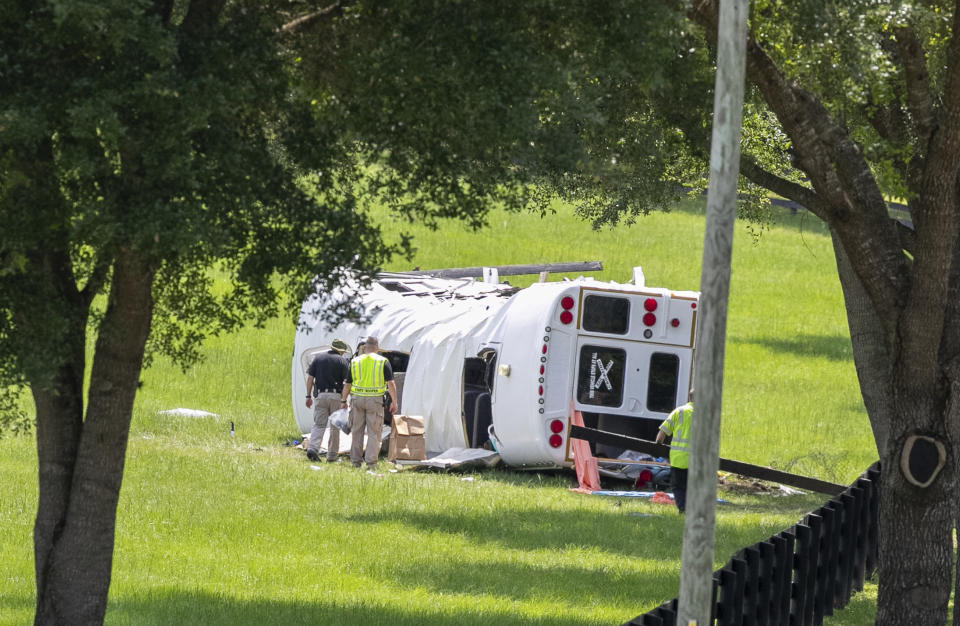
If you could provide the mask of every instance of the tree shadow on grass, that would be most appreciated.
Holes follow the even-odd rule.
[[[505,548],[525,551],[575,549],[605,551],[614,559],[633,558],[667,561],[679,559],[683,530],[683,520],[672,511],[638,511],[626,506],[616,511],[570,511],[548,510],[466,512],[459,510],[441,511],[399,510],[342,515],[344,523],[363,523],[375,526],[382,523],[399,523],[411,527],[411,535],[439,533],[464,538],[480,546],[488,544],[491,552]],[[718,519],[717,524],[718,532],[724,532],[726,541],[739,548],[757,542],[764,531],[754,526],[748,528]],[[769,534],[782,530],[776,527]]]
[[[612,589],[635,589],[636,604],[625,611],[631,614],[622,616],[625,621],[677,594],[680,572],[680,561],[677,553],[675,560],[661,562],[661,567],[648,567],[643,574],[627,564],[612,561],[595,568],[569,565],[549,566],[503,560],[492,560],[479,565],[475,563],[463,564],[448,561],[424,567],[422,563],[401,563],[391,564],[389,571],[399,585],[422,588],[433,594],[477,595],[486,598],[496,597],[518,602],[551,602],[571,608],[616,604],[619,600],[611,598]]]
[[[853,359],[850,339],[843,336],[825,335],[799,334],[791,337],[764,338],[744,340],[740,339],[732,339],[732,342],[758,345],[777,352],[787,352],[803,357],[817,357],[826,358],[832,361],[848,361]]]
[[[569,615],[557,616],[550,615],[522,616],[511,614],[509,605],[472,610],[439,609],[435,605],[411,601],[406,604],[398,597],[397,606],[387,606],[372,600],[361,605],[344,602],[326,593],[312,602],[301,602],[266,599],[260,600],[236,599],[213,593],[167,588],[154,590],[129,598],[117,598],[109,603],[105,625],[200,624],[207,626],[246,624],[271,625],[313,625],[414,626],[455,624],[470,626],[488,626],[492,623],[503,624],[536,624],[540,626],[573,626],[595,624],[595,620],[578,619]]]
[[[35,608],[35,597],[32,593],[28,595],[16,595],[8,594],[0,595],[0,624],[27,624],[32,622]]]

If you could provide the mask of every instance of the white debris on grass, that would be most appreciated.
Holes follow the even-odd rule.
[[[792,495],[805,495],[807,492],[780,484],[779,487],[779,494],[787,496]]]
[[[185,408],[177,408],[168,410],[158,411],[158,414],[165,415],[171,415],[183,417],[193,417],[197,418],[206,417],[218,417],[218,414],[212,413],[207,411]]]

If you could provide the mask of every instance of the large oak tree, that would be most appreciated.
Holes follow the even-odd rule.
[[[365,201],[386,202],[411,220],[455,216],[479,225],[492,202],[546,207],[547,198],[530,183],[549,179],[573,191],[620,180],[618,191],[594,206],[604,210],[633,196],[647,209],[666,199],[667,162],[659,148],[673,136],[657,123],[634,123],[622,146],[626,163],[609,161],[609,146],[624,141],[623,128],[606,135],[607,85],[597,83],[581,50],[609,61],[609,74],[632,90],[632,58],[612,53],[625,45],[640,54],[626,34],[647,31],[654,51],[659,25],[645,17],[573,4],[567,20],[554,20],[555,3],[357,3],[344,6],[295,1],[193,0],[3,0],[0,4],[0,368],[4,382],[26,382],[36,407],[39,501],[34,530],[37,623],[101,623],[111,575],[114,530],[133,401],[145,359],[163,353],[186,365],[197,358],[200,340],[297,305],[309,288],[323,289],[349,275],[370,275],[391,253],[365,212]],[[89,373],[85,358],[90,340],[95,343]],[[663,8],[663,15],[680,24],[683,16]],[[213,280],[227,277],[226,293]]]
[[[114,522],[131,408],[144,354],[165,353],[186,363],[196,357],[199,338],[267,315],[286,299],[297,303],[310,275],[336,282],[346,271],[372,271],[389,253],[363,210],[363,201],[382,200],[413,220],[457,215],[479,225],[490,202],[545,206],[548,190],[561,192],[597,222],[612,222],[670,204],[679,184],[705,168],[712,84],[710,42],[716,31],[717,0],[685,2],[351,2],[184,0],[4,2],[0,3],[0,224],[0,373],[28,381],[36,405],[40,500],[35,529],[38,622],[102,621],[110,572]],[[755,0],[751,14],[742,173],[745,181],[798,201],[832,228],[860,383],[883,465],[879,623],[943,623],[952,586],[952,531],[956,525],[960,303],[957,172],[960,161],[960,41],[954,36],[959,8],[951,2],[801,1]],[[910,481],[901,460],[910,447],[930,458],[942,448],[946,464],[926,487]],[[889,218],[885,195],[907,199],[912,224]],[[87,329],[96,337],[89,392],[83,394]],[[211,269],[230,278],[227,294],[211,290]]]
[[[946,619],[955,557],[952,536],[957,524],[957,447],[960,442],[960,204],[958,196],[960,149],[960,2],[785,2],[758,0],[752,8],[747,47],[747,78],[754,112],[772,115],[772,129],[783,134],[789,149],[778,156],[757,142],[745,147],[740,173],[755,183],[800,203],[831,227],[860,385],[881,461],[878,624],[942,624]],[[683,8],[709,39],[716,36],[717,1],[693,2]],[[887,202],[892,195],[907,200],[910,220],[892,219]]]

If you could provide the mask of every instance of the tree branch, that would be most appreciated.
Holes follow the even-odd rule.
[[[954,342],[946,337],[954,331],[946,326],[948,314],[955,314],[950,297],[956,288],[955,265],[960,236],[958,173],[960,169],[960,49],[960,0],[957,0],[952,33],[947,50],[945,86],[940,111],[928,145],[929,149],[916,185],[924,192],[911,200],[911,212],[917,239],[917,252],[912,265],[913,280],[910,286],[910,297],[904,312],[904,320],[914,320],[914,323],[904,323],[902,330],[903,362],[915,364],[903,381],[910,384],[910,392],[918,397],[932,397],[944,372],[932,355],[942,355],[945,345]]]
[[[908,26],[898,26],[894,31],[899,59],[904,71],[908,109],[913,120],[914,130],[918,138],[918,146],[924,155],[927,151],[927,147],[935,126],[935,114],[930,90],[929,77],[926,67],[924,51],[913,28]]]
[[[785,77],[750,32],[747,45],[747,73],[793,143],[798,165],[807,175],[827,210],[823,215],[849,253],[852,266],[877,308],[877,313],[889,333],[894,329],[900,304],[908,286],[906,262],[893,225],[887,215],[887,206],[859,146],[833,118],[816,97]],[[706,36],[714,41],[717,35],[718,0],[702,0],[688,11],[689,17],[704,28]]]
[[[741,157],[740,174],[764,188],[774,192],[803,206],[823,221],[827,221],[827,214],[830,210],[830,206],[812,189],[778,176],[762,168],[751,158],[747,156]]]
[[[286,34],[295,32],[305,28],[324,17],[342,9],[341,3],[338,1],[326,7],[296,18],[278,28],[277,31],[280,34]]]

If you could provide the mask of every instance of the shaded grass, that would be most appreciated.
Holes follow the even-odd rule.
[[[495,619],[510,624],[604,624],[621,622],[677,593],[682,518],[671,508],[636,500],[579,495],[569,492],[571,474],[520,474],[499,470],[467,475],[406,471],[372,476],[342,463],[311,470],[297,450],[234,439],[213,449],[200,442],[141,436],[131,441],[126,478],[120,505],[114,569],[107,623],[228,623],[445,624]],[[737,505],[718,509],[718,554],[724,554],[788,526],[820,499],[815,497],[769,498],[738,496]],[[4,623],[27,623],[33,605],[27,579],[3,582]],[[24,510],[19,528],[8,528],[25,539],[29,531]]]
[[[339,464],[312,471],[300,452],[281,444],[298,436],[290,409],[290,363],[294,326],[290,320],[271,320],[263,330],[247,329],[228,337],[210,339],[204,349],[205,361],[185,374],[161,359],[145,372],[136,403],[119,512],[113,581],[107,616],[110,624],[176,623],[485,624],[606,624],[623,622],[677,594],[682,520],[672,509],[644,501],[572,494],[570,473],[482,472],[466,483],[461,475],[405,472],[374,477]],[[829,238],[808,218],[782,213],[780,224],[755,241],[739,224],[736,231],[726,354],[721,454],[846,484],[876,458],[856,381]],[[596,279],[626,281],[634,264],[643,265],[648,285],[697,290],[703,234],[702,204],[691,201],[668,215],[649,215],[632,227],[598,232],[562,212],[549,217],[493,212],[488,230],[473,233],[454,223],[434,232],[410,227],[421,249],[412,262],[396,261],[389,270],[601,259],[606,269]],[[33,611],[32,518],[36,505],[36,457],[31,438],[0,439],[0,624],[29,623]],[[815,495],[781,498],[727,494],[733,505],[718,507],[715,567],[723,564],[733,552],[791,525],[826,498]],[[217,417],[187,418],[157,414],[178,407],[209,410]],[[868,622],[872,603],[857,597],[848,613]],[[403,228],[384,214],[383,223],[394,232]],[[534,278],[510,278],[522,286]]]

